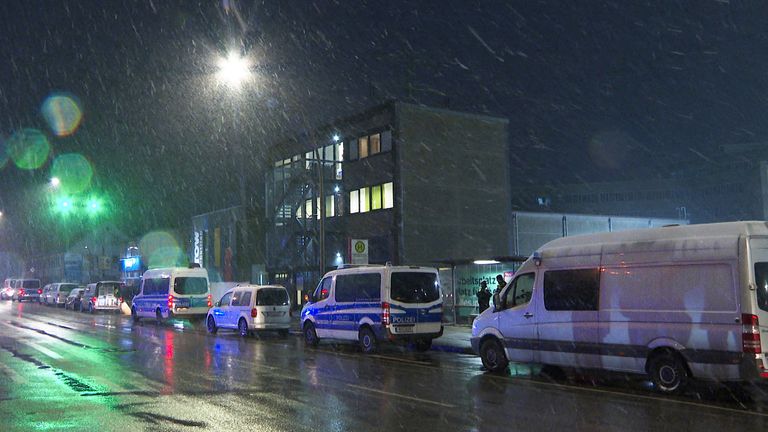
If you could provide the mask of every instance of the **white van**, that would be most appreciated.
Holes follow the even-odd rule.
[[[219,328],[238,330],[240,336],[247,336],[257,330],[276,330],[283,336],[287,336],[291,323],[290,298],[286,288],[278,285],[261,286],[257,285],[245,285],[233,288],[225,292],[221,299],[208,312],[206,320],[206,326],[209,333],[215,334]]]
[[[111,311],[119,313],[123,300],[120,296],[120,290],[123,284],[119,281],[100,281],[100,282],[88,284],[85,289],[82,296],[80,311],[83,312],[95,313],[97,311]],[[76,288],[76,285],[71,288]]]
[[[47,305],[53,305],[61,307],[65,305],[67,298],[72,290],[78,288],[78,284],[66,283],[55,283],[46,285],[43,290],[42,298],[42,302]]]
[[[472,331],[472,347],[481,357],[485,367],[493,371],[503,370],[509,361],[527,362],[648,374],[659,392],[679,391],[690,378],[742,381],[768,377],[768,363],[762,347],[768,347],[768,224],[764,222],[733,222],[713,224],[678,226],[561,238],[545,244],[524,263],[504,290],[494,298],[495,305],[476,318]]]
[[[380,341],[392,341],[413,342],[417,350],[426,351],[431,347],[432,339],[442,336],[442,298],[437,270],[433,268],[412,266],[368,265],[364,266],[353,266],[329,272],[322,279],[301,313],[302,329],[307,346],[316,346],[319,340],[324,338],[357,341],[364,353],[375,353]]]
[[[134,321],[138,322],[140,318],[155,318],[158,322],[173,316],[205,316],[212,305],[207,270],[197,267],[190,268],[174,267],[147,270],[142,277],[141,290],[133,299],[131,313]]]

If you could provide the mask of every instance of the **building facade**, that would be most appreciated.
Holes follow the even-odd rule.
[[[313,288],[321,273],[344,263],[356,262],[431,265],[448,260],[507,255],[510,249],[510,199],[508,161],[507,120],[498,118],[394,102],[389,102],[278,144],[274,151],[276,155],[272,169],[266,176],[266,269],[275,283],[281,283],[294,290],[298,300],[301,293]]]

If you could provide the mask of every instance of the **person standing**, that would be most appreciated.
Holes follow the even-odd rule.
[[[500,274],[496,276],[497,286],[496,291],[495,289],[494,293],[499,295],[506,285],[506,282],[501,274]]]
[[[484,313],[482,312],[489,308],[489,304],[491,296],[491,292],[488,289],[486,281],[481,281],[480,285],[480,289],[476,295],[478,299],[479,313]]]

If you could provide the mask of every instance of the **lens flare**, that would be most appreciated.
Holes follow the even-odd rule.
[[[91,183],[93,175],[93,170],[91,164],[83,155],[76,153],[69,153],[58,156],[54,161],[51,170],[51,177],[58,179],[60,189],[65,193],[77,193],[83,191],[89,187]]]
[[[42,166],[48,158],[51,148],[47,138],[40,130],[30,128],[15,132],[8,141],[7,148],[8,154],[18,168],[29,170],[36,169]]]
[[[78,103],[73,96],[61,93],[54,93],[44,101],[41,109],[43,116],[54,134],[60,137],[68,136],[74,133],[80,125],[82,118],[82,111]]]
[[[186,265],[187,260],[175,237],[170,233],[163,231],[154,231],[145,235],[140,241],[139,246],[142,252],[142,255],[148,257],[147,264],[148,268],[168,267]]]

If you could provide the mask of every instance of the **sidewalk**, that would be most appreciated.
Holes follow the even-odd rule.
[[[444,329],[443,334],[440,338],[434,339],[431,349],[435,351],[450,352],[466,354],[474,354],[471,348],[470,340],[471,336],[471,327],[462,325],[444,325]],[[297,335],[302,335],[300,324],[300,320],[298,314],[294,314],[292,318],[292,326],[291,333]]]

